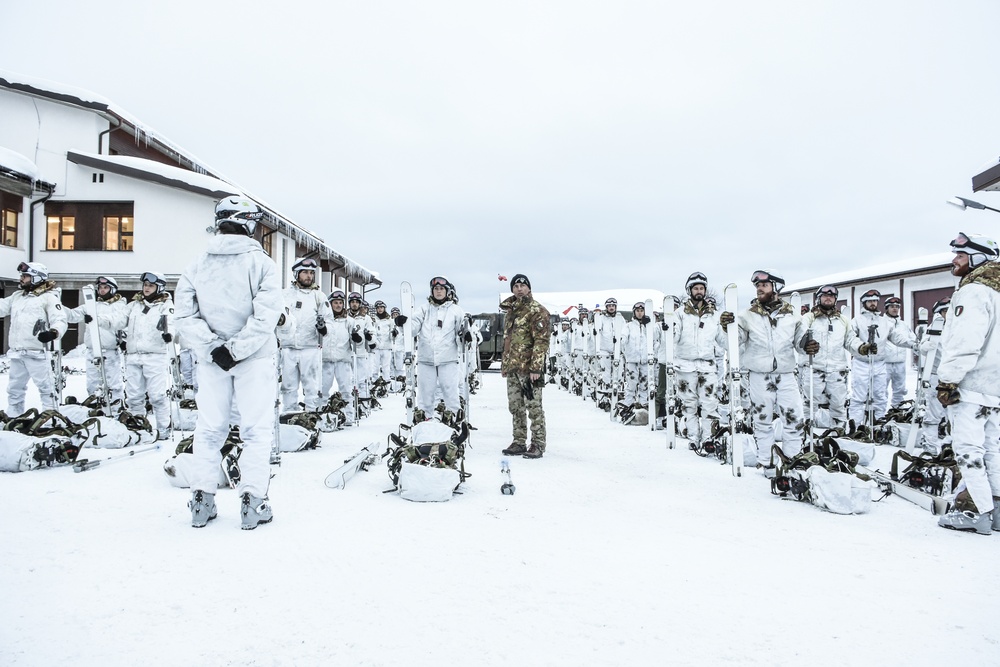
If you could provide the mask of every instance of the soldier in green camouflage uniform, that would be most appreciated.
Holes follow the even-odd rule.
[[[508,407],[512,415],[513,429],[513,443],[502,452],[506,455],[523,454],[524,458],[535,459],[543,456],[546,446],[545,418],[542,403],[542,392],[544,385],[544,371],[551,335],[550,317],[548,311],[531,297],[531,286],[525,274],[516,274],[511,281],[513,296],[500,303],[500,309],[506,312],[501,372],[507,381]],[[531,440],[530,447],[526,447],[530,419]]]

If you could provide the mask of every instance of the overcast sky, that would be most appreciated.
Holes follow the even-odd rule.
[[[410,280],[421,297],[431,276],[445,274],[456,284],[463,306],[471,312],[495,311],[499,274],[526,273],[538,292],[646,287],[679,294],[690,271],[705,271],[715,291],[735,280],[749,296],[751,271],[768,266],[791,282],[904,257],[942,252],[958,230],[1000,233],[1000,214],[951,208],[943,202],[957,194],[1000,208],[998,193],[971,194],[971,177],[1000,156],[1000,89],[995,80],[1000,3],[995,0],[826,0],[557,1],[283,2],[178,0],[168,3],[49,1],[41,15],[32,3],[9,3],[2,11],[7,29],[0,43],[0,67],[97,92],[382,278],[386,286],[371,295],[396,305],[400,280]]]

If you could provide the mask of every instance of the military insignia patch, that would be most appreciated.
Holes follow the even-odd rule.
[[[960,316],[964,310],[964,306],[960,305],[959,306],[955,308],[954,316]]]
[[[536,328],[538,328],[540,332],[541,331],[545,329],[545,323],[539,320],[536,324]]]

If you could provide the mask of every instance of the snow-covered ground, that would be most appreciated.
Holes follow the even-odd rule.
[[[416,505],[384,492],[390,485],[384,466],[355,476],[343,491],[327,489],[323,477],[364,444],[385,440],[403,416],[402,399],[395,395],[359,427],[325,436],[320,450],[285,454],[270,488],[276,520],[254,531],[240,531],[236,492],[219,490],[219,518],[200,531],[189,527],[188,491],[171,487],[161,469],[168,451],[148,453],[76,475],[67,467],[0,476],[0,666],[233,665],[711,665],[990,665],[1000,663],[1000,539],[941,530],[931,515],[896,497],[877,503],[867,516],[841,516],[770,495],[768,482],[754,470],[737,480],[726,467],[682,449],[666,451],[664,433],[612,424],[606,414],[550,385],[545,394],[549,439],[543,460],[511,460],[516,495],[501,495],[500,450],[511,441],[503,380],[488,372],[472,406],[473,434],[466,467],[473,475],[452,502]],[[68,393],[82,393],[83,375],[73,375]]]

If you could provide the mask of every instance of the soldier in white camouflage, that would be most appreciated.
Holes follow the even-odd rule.
[[[539,303],[532,298],[530,282],[524,274],[516,274],[510,284],[513,295],[500,304],[500,309],[506,313],[501,374],[507,381],[508,406],[512,416],[513,432],[513,443],[502,452],[506,455],[522,454],[524,458],[533,459],[542,458],[546,448],[546,436],[545,417],[542,404],[542,393],[544,386],[544,370],[551,338],[549,312]],[[531,438],[529,448],[528,443],[529,419]]]

